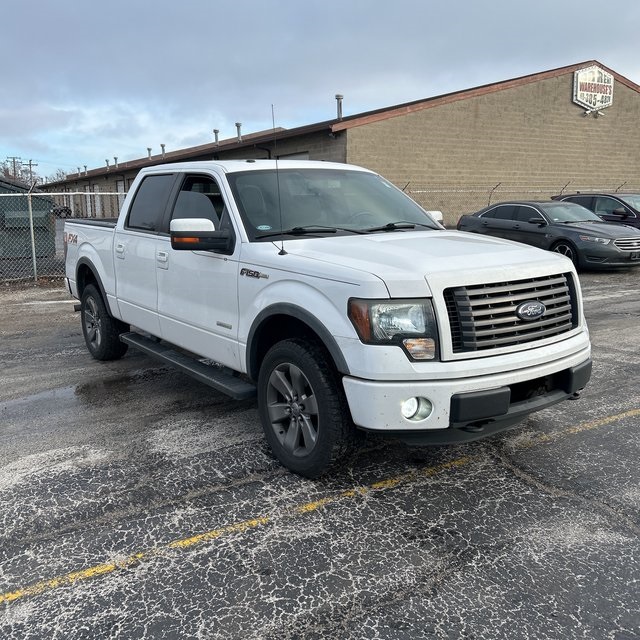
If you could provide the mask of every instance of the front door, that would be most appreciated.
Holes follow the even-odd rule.
[[[238,344],[238,263],[239,243],[227,254],[210,251],[172,250],[169,235],[159,238],[156,269],[158,284],[158,312],[162,338],[174,344],[237,370],[240,368]],[[185,174],[174,206],[166,225],[167,233],[170,219],[183,218],[207,218],[213,221],[216,229],[225,228],[233,229],[223,195],[216,180],[211,176],[195,174]]]

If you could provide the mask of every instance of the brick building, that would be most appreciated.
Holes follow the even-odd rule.
[[[513,197],[545,198],[563,189],[572,190],[630,188],[640,188],[640,86],[594,60],[578,64],[342,118],[340,101],[336,119],[296,128],[255,133],[119,164],[69,175],[66,181],[48,185],[58,191],[126,191],[140,167],[175,161],[248,158],[295,157],[353,163],[374,170],[405,189],[429,209],[442,209],[449,224],[461,213],[486,205],[487,196],[497,202],[501,193]]]

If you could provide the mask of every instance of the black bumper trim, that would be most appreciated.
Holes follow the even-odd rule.
[[[489,436],[516,425],[529,414],[551,406],[567,399],[586,386],[591,376],[592,366],[591,358],[582,363],[549,376],[512,385],[484,391],[456,394],[451,398],[450,428],[440,430],[413,432],[389,432],[388,436],[415,446],[454,444],[473,441]]]

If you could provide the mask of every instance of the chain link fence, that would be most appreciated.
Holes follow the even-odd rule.
[[[54,277],[64,275],[64,220],[75,218],[95,218],[100,219],[116,217],[126,194],[118,193],[76,192],[63,194],[38,192],[28,193],[0,193],[0,281],[36,280],[40,277]]]
[[[126,193],[84,192],[50,193],[0,193],[0,281],[13,281],[60,276],[64,275],[64,220],[72,218],[91,218],[100,219],[117,217]],[[506,200],[547,200],[554,195],[579,191],[591,191],[614,192],[622,190],[640,191],[640,183],[636,184],[593,186],[568,182],[543,186],[516,186],[502,183],[478,186],[439,186],[411,182],[404,185],[404,191],[427,210],[440,210],[443,214],[445,227],[454,228],[461,215],[475,212],[486,206]]]

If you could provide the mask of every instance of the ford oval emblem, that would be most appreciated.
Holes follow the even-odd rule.
[[[516,308],[516,313],[517,317],[525,321],[531,321],[539,319],[545,314],[546,308],[542,302],[534,300],[525,301]]]

